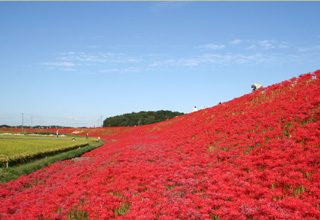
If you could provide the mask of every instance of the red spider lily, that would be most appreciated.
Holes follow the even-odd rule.
[[[82,156],[91,159],[76,162],[71,160],[56,163],[31,174],[0,186],[0,219],[7,219],[43,219],[213,219],[320,219],[320,70],[273,85],[213,107],[155,124],[135,127],[78,129],[74,128],[59,129],[60,133],[71,133],[78,130],[84,136],[88,131],[91,136],[100,136],[106,141],[105,145]]]

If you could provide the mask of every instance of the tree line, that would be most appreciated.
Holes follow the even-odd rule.
[[[103,121],[103,127],[115,127],[134,126],[145,125],[163,121],[174,118],[174,117],[183,115],[185,114],[180,112],[176,112],[161,110],[159,111],[141,111],[137,113],[134,112],[116,116],[107,118]]]

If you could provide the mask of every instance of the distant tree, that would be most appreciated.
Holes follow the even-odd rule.
[[[4,125],[0,125],[0,127],[7,128],[9,128],[12,127],[5,124]]]
[[[183,115],[185,113],[168,111],[161,110],[162,111],[151,111],[145,112],[147,111],[141,111],[137,113],[134,112],[116,116],[107,118],[103,121],[103,127],[121,127],[128,126],[145,125],[163,121],[174,118],[174,117]]]
[[[149,117],[145,118],[144,124],[151,124],[155,122],[156,122],[155,117],[153,116],[147,116]]]

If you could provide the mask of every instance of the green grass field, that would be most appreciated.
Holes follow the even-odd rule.
[[[0,166],[4,166],[8,163],[14,164],[27,162],[33,159],[44,157],[48,155],[52,155],[59,152],[63,152],[72,149],[89,145],[89,142],[94,141],[90,139],[85,139],[85,137],[75,137],[75,141],[72,140],[72,137],[68,136],[56,138],[51,136],[20,136],[6,135],[4,136],[0,136]]]
[[[0,167],[0,186],[10,181],[18,178],[23,175],[27,175],[35,171],[54,163],[58,161],[62,161],[71,159],[77,157],[79,157],[85,153],[86,153],[98,147],[102,146],[105,143],[101,141],[100,142],[94,141],[89,141],[89,145],[80,148],[76,147],[76,148],[61,152],[51,155],[46,156],[41,158],[37,158],[24,163],[19,163],[12,165],[12,164],[7,168],[6,166],[2,167]],[[2,139],[0,139],[1,143]]]

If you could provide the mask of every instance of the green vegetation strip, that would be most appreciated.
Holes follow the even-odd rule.
[[[11,165],[23,163],[28,162],[34,159],[42,158],[46,156],[53,155],[57,153],[67,151],[71,149],[82,147],[89,145],[89,141],[85,140],[74,141],[70,140],[48,139],[38,139],[30,138],[32,139],[12,138],[11,139],[5,138],[0,138],[0,167],[7,166],[7,162]]]
[[[60,137],[58,138],[46,136],[24,136],[26,135],[18,136],[10,136],[6,135],[4,136],[0,136],[0,167],[7,166],[8,164],[13,165],[28,162],[34,159],[38,159],[43,157],[52,155],[61,152],[67,151],[71,149],[82,147],[88,145],[90,142],[98,140],[94,138],[87,139],[84,137],[76,137],[74,142],[70,136]]]
[[[56,162],[57,161],[61,161],[71,159],[77,157],[79,157],[85,153],[86,153],[98,147],[102,146],[105,142],[90,142],[88,146],[83,147],[70,150],[66,152],[61,153],[51,156],[33,161],[25,164],[21,164],[7,168],[0,168],[0,185],[6,183],[10,181],[18,178],[23,175],[27,175],[42,168],[42,167],[46,167],[48,164],[52,164]]]

